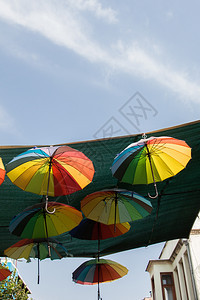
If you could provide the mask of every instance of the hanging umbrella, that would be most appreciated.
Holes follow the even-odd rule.
[[[102,240],[119,236],[128,232],[130,228],[130,224],[127,222],[113,225],[115,224],[108,225],[98,222],[85,218],[80,223],[77,227],[73,228],[69,233],[72,237],[85,240],[98,240],[98,254],[99,256],[100,248],[100,240]]]
[[[10,275],[11,275],[12,272],[7,268],[2,265],[1,263],[0,265],[0,281],[2,281],[8,277]]]
[[[59,235],[70,230],[75,227],[81,222],[82,218],[82,213],[73,207],[65,204],[54,202],[49,202],[48,206],[50,213],[46,211],[45,206],[46,204],[43,202],[38,204],[31,206],[27,208],[21,212],[11,220],[9,227],[10,233],[14,234],[23,238],[46,238]],[[55,211],[52,215],[51,211]]]
[[[0,158],[0,186],[3,182],[5,177],[5,173],[6,173],[4,165],[1,156]]]
[[[74,282],[85,285],[91,285],[98,284],[98,300],[101,299],[100,296],[99,283],[108,282],[116,280],[124,276],[128,273],[128,269],[120,264],[117,263],[111,260],[103,259],[94,259],[85,262],[78,267],[72,274],[72,278]]]
[[[162,136],[163,137],[154,137],[146,138],[146,135],[143,135],[143,139],[135,143],[132,143],[119,154],[115,158],[111,168],[112,174],[120,181],[125,183],[134,184],[147,184],[154,183],[156,195],[149,197],[156,198],[158,195],[156,182],[162,181],[177,174],[183,169],[184,169],[191,158],[191,149],[185,141],[176,139],[175,138]]]
[[[119,236],[128,232],[130,228],[130,224],[128,222],[116,224],[116,228],[114,228],[114,224],[108,225],[98,222],[85,218],[80,223],[77,227],[73,228],[69,233],[72,237],[80,239],[89,240],[102,240]]]
[[[49,146],[51,147],[34,148],[30,149],[14,158],[6,165],[7,174],[11,181],[17,186],[26,191],[41,195],[46,195],[46,199],[48,202],[48,196],[59,196],[73,193],[82,189],[92,181],[94,174],[94,169],[92,161],[81,152],[68,146]]]
[[[152,209],[152,205],[148,200],[134,192],[120,189],[112,189],[106,190],[98,191],[87,196],[81,201],[81,208],[85,216],[88,218],[108,225],[134,221],[143,218],[147,216],[151,213]]]
[[[59,243],[54,239],[48,238],[50,239],[25,239],[21,240],[8,248],[4,251],[5,255],[11,258],[16,259],[24,258],[29,261],[30,258],[38,258],[38,285],[39,283],[39,261],[44,259],[46,258],[50,258],[51,260],[60,259],[67,256],[70,256],[65,247],[60,243]]]

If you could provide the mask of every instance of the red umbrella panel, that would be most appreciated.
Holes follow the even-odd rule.
[[[7,277],[11,275],[12,272],[7,268],[2,265],[1,263],[0,265],[0,281],[2,281],[7,278]]]

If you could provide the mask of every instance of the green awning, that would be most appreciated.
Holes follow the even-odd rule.
[[[200,209],[200,121],[196,121],[171,128],[148,133],[148,137],[153,136],[170,136],[179,139],[185,140],[192,149],[192,158],[185,169],[175,176],[157,184],[159,192],[159,199],[150,199],[154,208],[151,215],[143,219],[131,223],[131,227],[130,231],[122,236],[105,240],[100,243],[101,254],[104,255],[150,245],[155,243],[178,238],[188,238],[193,223]],[[147,198],[149,192],[154,193],[153,185],[132,185],[121,184],[113,177],[110,168],[112,164],[114,157],[129,144],[137,141],[141,138],[141,134],[126,136],[106,139],[82,142],[70,144],[71,147],[81,151],[92,160],[95,168],[94,181],[81,191],[75,193],[70,195],[48,199],[72,205],[80,210],[80,201],[88,194],[98,190],[116,187],[133,190]],[[4,256],[4,250],[19,240],[19,238],[11,234],[8,228],[10,220],[23,209],[29,206],[41,201],[41,196],[26,192],[13,185],[7,176],[4,182],[0,187],[0,256]],[[95,256],[97,253],[97,241],[86,241],[73,238],[67,233],[57,237],[73,256],[81,257],[84,256]],[[13,146],[3,147],[0,148],[0,155],[5,165],[13,158],[33,146]],[[160,205],[158,210],[158,201]]]

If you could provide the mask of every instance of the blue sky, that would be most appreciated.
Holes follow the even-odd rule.
[[[200,111],[200,66],[199,57],[200,47],[198,42],[199,30],[199,1],[168,1],[160,0],[144,1],[127,0],[123,1],[83,0],[36,0],[32,1],[20,0],[0,0],[0,72],[1,76],[0,91],[0,133],[2,145],[51,145],[151,131],[184,123],[199,119]],[[132,295],[130,299],[137,300],[149,294],[136,282],[134,287],[132,281],[133,269],[123,282],[125,291],[129,285],[138,290],[136,298]],[[72,285],[71,296],[78,290],[85,299],[89,290]],[[129,255],[141,271],[141,266],[134,260],[134,251]],[[40,287],[35,290],[42,292],[42,285],[46,283],[43,277]],[[50,297],[36,296],[40,300],[51,299]],[[110,299],[109,293],[113,291],[111,286],[105,298]],[[69,275],[67,262],[65,276]],[[121,299],[119,292],[115,299]],[[34,272],[30,276],[35,281]],[[73,300],[80,299],[78,295]]]

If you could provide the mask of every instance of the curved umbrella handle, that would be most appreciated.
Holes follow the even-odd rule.
[[[51,214],[55,213],[55,209],[56,211],[55,207],[53,211],[49,211],[48,208],[48,199],[47,197],[46,202],[45,209],[47,213]]]
[[[148,193],[148,196],[153,199],[157,198],[159,194],[158,193],[157,186],[155,182],[154,181],[154,186],[156,194],[153,196],[150,195],[150,193]]]

